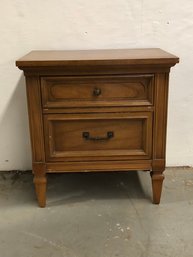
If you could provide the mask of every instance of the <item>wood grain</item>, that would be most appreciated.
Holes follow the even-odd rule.
[[[102,161],[82,162],[84,161],[76,162],[47,162],[46,165],[46,169],[48,173],[73,172],[109,172],[118,171],[116,172],[122,171],[126,171],[140,170],[149,171],[151,168],[151,160],[128,160],[126,161]]]
[[[45,139],[46,147],[46,161],[67,161],[72,160],[76,161],[87,160],[101,160],[106,159],[110,160],[127,159],[150,159],[152,151],[152,112],[134,112],[130,113],[96,114],[52,114],[44,116]],[[86,140],[83,137],[83,132],[89,132],[92,137],[106,137],[107,131],[111,131],[115,134],[113,138],[106,140]]]
[[[16,61],[16,65],[19,67],[34,66],[36,67],[47,66],[78,65],[99,65],[103,64],[108,65],[112,63],[116,65],[120,65],[121,64],[125,65],[134,64],[140,65],[154,64],[169,64],[172,66],[179,62],[179,58],[169,53],[158,48],[149,48],[145,49],[119,49],[87,50],[82,50],[60,51],[33,51]]]
[[[153,99],[153,92],[152,88],[154,76],[150,74],[145,75],[115,76],[102,76],[66,77],[41,77],[42,100],[44,108],[74,107],[111,106],[141,106],[152,105]],[[94,94],[96,90],[99,90],[99,95]]]
[[[39,206],[41,207],[45,207],[46,203],[46,189],[47,183],[46,172],[46,168],[45,163],[33,163],[33,169],[34,177],[33,181],[35,186],[36,194]]]

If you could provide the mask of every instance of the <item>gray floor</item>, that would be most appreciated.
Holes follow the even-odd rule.
[[[0,172],[0,257],[10,257],[14,256],[23,257],[123,257],[129,256],[134,257],[193,257],[193,169],[187,168],[168,168],[165,173],[166,177],[164,184],[161,204],[159,206],[151,204],[151,186],[149,173],[140,172],[91,174],[49,174],[48,181],[47,207],[43,209],[37,207],[32,181],[32,173]]]

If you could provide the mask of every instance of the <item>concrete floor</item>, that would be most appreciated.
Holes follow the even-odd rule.
[[[193,169],[187,168],[168,168],[165,173],[166,177],[164,184],[161,204],[159,206],[151,204],[151,181],[148,173],[140,172],[91,174],[49,174],[48,179],[47,208],[42,209],[37,207],[32,181],[32,173],[0,172],[0,257],[82,257],[168,257],[193,257]]]

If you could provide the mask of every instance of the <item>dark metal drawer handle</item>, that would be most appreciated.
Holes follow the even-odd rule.
[[[94,96],[98,96],[101,95],[101,89],[99,88],[94,88],[93,93]]]
[[[82,133],[82,137],[87,140],[99,141],[102,140],[108,140],[114,137],[114,132],[113,131],[109,131],[109,133],[108,131],[106,137],[97,137],[99,136],[95,137],[90,136],[90,133],[88,132],[84,132]]]

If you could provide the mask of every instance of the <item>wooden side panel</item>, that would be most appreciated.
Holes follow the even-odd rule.
[[[168,90],[168,85],[169,73],[160,73],[155,76],[155,113],[154,117],[153,144],[153,170],[163,171],[165,168],[165,158],[166,140],[166,136],[167,116],[167,112]]]
[[[42,117],[42,113],[41,100],[40,89],[39,76],[27,76],[26,79],[27,96],[28,102],[28,108],[29,118],[30,130],[31,142],[32,152],[32,156],[33,162],[45,162],[44,140],[43,126]]]

